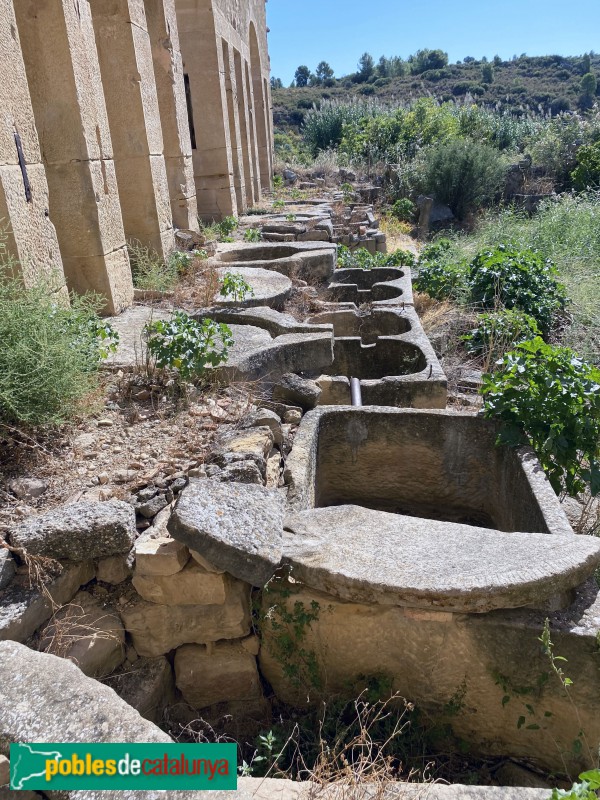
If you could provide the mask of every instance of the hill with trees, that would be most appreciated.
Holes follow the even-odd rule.
[[[479,105],[499,107],[516,115],[522,115],[531,112],[555,115],[564,111],[589,109],[599,92],[597,76],[600,72],[600,56],[593,53],[572,57],[557,55],[533,57],[523,54],[505,62],[497,56],[492,60],[467,57],[461,62],[449,64],[447,53],[439,49],[423,49],[407,58],[381,56],[377,61],[369,52],[362,55],[353,74],[336,78],[329,62],[322,60],[313,70],[307,65],[299,65],[292,86],[286,89],[277,77],[272,78],[275,126],[284,129],[299,129],[309,108],[320,105],[323,100],[337,100],[345,102],[354,99],[375,98],[382,102],[397,105],[422,97],[432,97],[441,102],[473,100]]]

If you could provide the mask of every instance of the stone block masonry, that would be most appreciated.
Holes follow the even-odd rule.
[[[107,314],[118,314],[133,303],[133,286],[127,244],[132,239],[166,257],[175,248],[175,229],[198,230],[198,214],[210,221],[241,212],[261,200],[261,189],[271,185],[272,133],[265,9],[263,0],[240,4],[229,0],[91,0],[0,0],[0,44],[3,55],[0,74],[0,213],[12,268],[29,285],[51,279],[51,291],[101,294]]]

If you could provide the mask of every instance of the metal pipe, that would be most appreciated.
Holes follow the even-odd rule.
[[[360,381],[358,378],[353,378],[353,376],[350,380],[351,398],[351,403],[353,407],[362,407],[362,395]]]

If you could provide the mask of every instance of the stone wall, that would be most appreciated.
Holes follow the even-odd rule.
[[[207,221],[242,212],[260,200],[261,189],[270,186],[272,163],[272,130],[265,0],[242,3],[235,0],[81,0],[1,0],[0,41],[5,58],[0,69],[0,215],[13,265],[28,286],[42,277],[52,276],[56,285],[78,293],[94,290],[105,298],[106,313],[117,314],[133,302],[133,286],[126,242],[135,240],[165,256],[173,250],[175,229],[198,230],[198,211]]]

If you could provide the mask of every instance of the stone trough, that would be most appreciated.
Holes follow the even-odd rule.
[[[360,379],[363,405],[374,405],[423,408],[445,408],[447,400],[447,381],[436,356],[413,308],[409,306],[404,308],[377,308],[362,313],[356,307],[323,312],[308,319],[311,323],[332,323],[335,337],[333,364],[323,372],[332,376],[354,377]],[[350,389],[348,381],[345,393],[339,392],[336,404],[350,404]]]
[[[291,293],[293,288],[291,280],[287,277],[278,273],[260,268],[248,268],[243,270],[243,278],[251,288],[251,292],[245,294],[243,298],[224,297],[217,293],[214,298],[215,304],[219,306],[251,308],[249,307],[268,306],[275,309],[281,310]],[[229,268],[222,267],[217,271],[220,280],[234,271]]]
[[[325,242],[310,242],[272,243],[262,242],[255,244],[247,244],[237,243],[223,246],[211,262],[217,267],[227,266],[228,271],[241,271],[251,268],[273,270],[289,277],[294,276],[308,281],[329,279],[335,270],[337,255],[336,245]]]
[[[410,268],[406,266],[377,268],[366,270],[355,268],[336,270],[328,288],[328,299],[333,302],[350,302],[359,305],[369,303],[388,304],[386,305],[412,304],[413,300]]]

